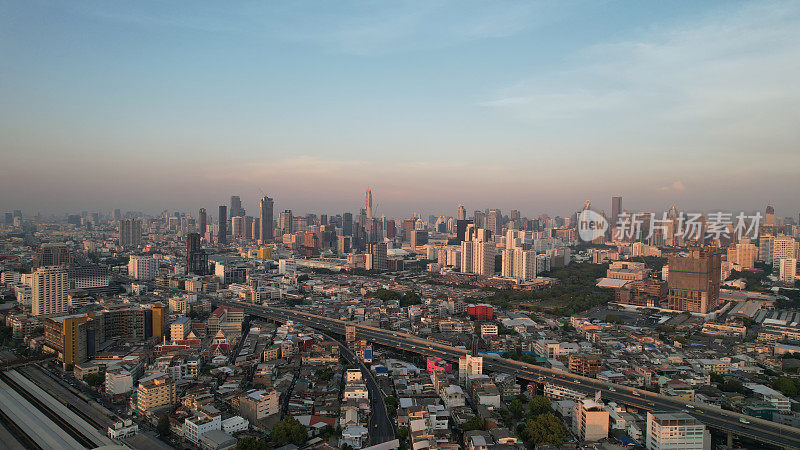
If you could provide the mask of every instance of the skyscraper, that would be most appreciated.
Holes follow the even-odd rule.
[[[223,205],[219,206],[218,228],[218,232],[217,239],[218,243],[222,245],[227,244],[227,227],[228,223],[227,214],[227,206]]]
[[[668,304],[669,309],[705,314],[716,309],[719,303],[719,298],[721,271],[721,255],[712,247],[695,247],[690,249],[687,257],[673,255],[669,257],[668,292]]]
[[[495,235],[502,234],[502,215],[500,209],[493,209],[489,211],[487,219],[487,224],[486,228],[490,231]]]
[[[373,203],[371,189],[367,189],[365,195],[365,203],[364,208],[366,212],[366,218],[369,219],[373,218]]]
[[[262,244],[270,242],[274,239],[273,220],[273,199],[267,196],[263,196],[260,202],[260,240]]]
[[[198,275],[207,275],[208,261],[206,252],[201,247],[201,236],[197,233],[189,233],[187,236],[187,273]]]
[[[244,215],[244,211],[242,208],[241,200],[239,196],[231,196],[230,201],[230,207],[229,211],[230,213],[230,217],[236,217]]]
[[[203,236],[205,235],[207,226],[207,213],[205,208],[200,208],[198,218],[198,227],[200,235]]]
[[[353,232],[353,218],[352,213],[346,212],[342,216],[342,234],[348,236],[352,236]]]
[[[457,216],[457,220],[466,220],[466,210],[464,206],[463,205],[459,205],[458,207]]]
[[[611,224],[610,229],[617,225],[618,220],[619,216],[622,211],[622,196],[612,196],[611,215]]]
[[[137,247],[141,242],[142,227],[140,219],[131,218],[126,219],[121,219],[119,223],[119,245],[126,248],[131,247]]]
[[[36,267],[57,266],[67,266],[70,262],[70,255],[66,243],[43,243],[37,252],[35,263]]]
[[[68,287],[68,283],[67,268],[56,266],[50,266],[48,267],[40,267],[33,273],[32,288],[32,308],[31,315],[36,316],[51,316],[68,312],[68,299],[67,295]]]
[[[282,234],[292,234],[294,228],[293,221],[294,223],[293,215],[291,210],[285,210],[279,214],[278,225],[281,230]]]

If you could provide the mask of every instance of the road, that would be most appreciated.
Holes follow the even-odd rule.
[[[370,397],[372,401],[372,415],[369,421],[368,426],[370,441],[370,445],[375,445],[395,439],[395,432],[392,420],[389,416],[385,404],[383,395],[371,371],[359,360],[355,356],[347,346],[340,342],[340,347],[342,355],[351,363],[358,366],[362,372],[362,376],[369,392]]]
[[[606,382],[565,372],[490,355],[484,355],[484,368],[514,374],[519,378],[540,383],[550,383],[592,395],[599,390],[604,399],[631,406],[644,411],[662,412],[667,411],[683,411],[695,417],[710,427],[787,449],[800,449],[800,429],[745,415],[704,404],[688,402],[679,398],[664,396],[643,390]],[[357,325],[358,336],[378,344],[413,352],[426,356],[434,356],[457,362],[459,357],[466,354],[466,350],[434,342],[404,333],[361,325]],[[244,308],[247,314],[280,321],[289,320],[331,333],[344,334],[345,321],[294,310],[235,302],[229,305]]]

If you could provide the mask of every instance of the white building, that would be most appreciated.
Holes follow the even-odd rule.
[[[295,259],[279,259],[279,274],[295,273],[297,269],[297,263]]]
[[[369,399],[368,389],[365,384],[361,383],[354,383],[346,385],[343,394],[343,399]]]
[[[31,315],[36,316],[44,315],[49,316],[68,313],[68,279],[67,270],[62,267],[52,266],[50,267],[39,267],[32,275],[31,306],[32,308]]]
[[[133,390],[133,376],[131,372],[121,367],[111,367],[106,370],[105,375],[105,390],[107,394],[114,395],[127,394]]]
[[[107,432],[108,437],[112,439],[121,439],[129,437],[134,435],[138,433],[138,424],[129,419],[125,419],[124,421],[115,422],[112,426],[108,427]]]
[[[240,431],[244,431],[248,430],[249,426],[249,421],[241,416],[233,416],[221,422],[222,431],[229,434],[233,434]]]
[[[480,327],[481,335],[482,336],[497,336],[499,332],[498,327],[496,324],[492,324],[486,323],[485,324],[481,324],[481,329]]]
[[[135,280],[139,280],[146,281],[155,279],[158,273],[158,261],[154,256],[146,255],[131,255],[128,264],[128,275]]]
[[[474,356],[467,354],[459,357],[459,380],[462,382],[466,381],[468,376],[482,374],[483,358],[479,356]]]
[[[779,281],[786,283],[794,283],[796,278],[797,260],[796,258],[783,258],[778,260],[779,264]]]
[[[651,450],[703,450],[710,449],[711,443],[710,436],[704,424],[688,414],[680,412],[670,413],[657,413],[647,412],[646,449]]]
[[[217,412],[211,413],[201,410],[198,415],[191,418],[186,418],[184,424],[184,437],[191,442],[195,444],[199,443],[199,438],[205,433],[212,430],[221,430],[222,421],[221,420],[221,416]]]

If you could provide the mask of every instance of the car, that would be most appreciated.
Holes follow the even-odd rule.
[[[637,391],[633,391],[633,393],[632,391],[633,395],[638,396],[642,395]]]
[[[695,406],[691,405],[687,405],[687,407],[691,409],[695,409]]]
[[[744,424],[750,424],[750,421],[748,419],[744,418],[740,418],[739,421]]]
[[[616,389],[612,387],[611,388],[610,386],[609,391],[614,392],[616,392]]]

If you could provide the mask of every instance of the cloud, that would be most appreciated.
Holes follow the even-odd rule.
[[[678,180],[679,181],[675,181],[669,185],[662,186],[658,189],[663,192],[672,191],[684,191],[686,188],[682,181]]]
[[[672,156],[670,149],[726,155],[731,151],[751,157],[752,151],[767,152],[797,159],[796,143],[800,135],[800,111],[796,106],[800,97],[800,17],[800,4],[788,2],[749,3],[733,12],[714,11],[701,19],[647,30],[635,39],[592,46],[570,56],[569,68],[539,75],[499,91],[479,105],[502,111],[534,126],[540,134],[551,132],[564,142],[572,138],[598,146],[634,149],[655,149],[665,161]]]

